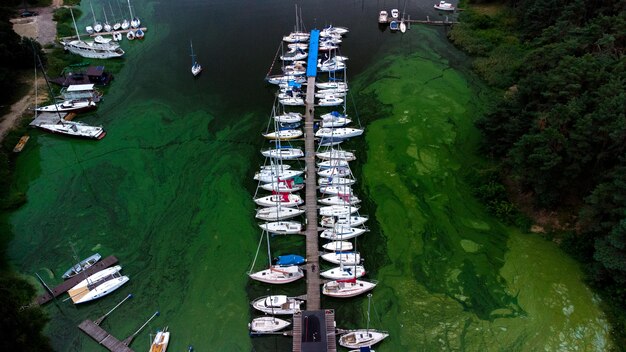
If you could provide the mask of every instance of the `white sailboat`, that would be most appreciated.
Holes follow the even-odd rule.
[[[321,258],[331,263],[335,264],[352,265],[358,265],[361,261],[360,252],[331,252],[329,253],[325,253],[321,255]]]
[[[202,68],[200,64],[196,61],[195,56],[193,50],[192,41],[190,40],[191,55],[192,59],[192,64],[191,71],[193,75],[193,76],[197,76],[202,70]]]
[[[289,147],[290,148],[280,148],[265,150],[260,153],[265,156],[271,158],[277,159],[288,160],[296,159],[304,157],[304,153],[302,149]]]
[[[254,318],[250,324],[249,322],[249,329],[254,333],[261,333],[276,332],[282,330],[291,325],[291,322],[271,316],[264,316],[262,317]]]
[[[347,298],[356,296],[364,293],[373,289],[376,285],[376,283],[363,280],[359,280],[352,277],[351,279],[330,281],[324,284],[322,290],[323,294],[331,297],[340,298]]]
[[[99,43],[91,41],[89,42],[82,41],[78,32],[73,14],[70,7],[70,10],[74,24],[78,40],[65,40],[60,42],[64,47],[64,49],[78,55],[88,58],[104,59],[111,58],[120,57],[124,55],[124,51],[115,43]]]
[[[320,224],[324,227],[332,227],[336,225],[345,225],[354,227],[355,226],[359,226],[363,224],[368,221],[368,217],[364,216],[357,216],[353,215],[353,216],[324,217],[320,220]]]
[[[325,205],[354,205],[359,203],[362,201],[358,197],[348,194],[342,194],[340,193],[336,195],[319,199],[318,202]]]
[[[85,303],[102,297],[112,292],[124,284],[129,281],[129,277],[120,275],[121,266],[117,265],[117,266],[105,269],[94,274],[85,279],[67,291],[74,304]]]
[[[345,216],[357,212],[359,208],[355,206],[347,205],[332,205],[328,206],[324,206],[319,208],[319,214],[322,216]]]
[[[330,168],[324,169],[317,172],[317,174],[321,177],[325,178],[334,177],[344,177],[352,175],[351,171],[349,167],[332,167]]]
[[[320,187],[320,192],[324,195],[334,195],[338,196],[341,194],[352,194],[352,189],[349,184],[341,184],[337,185],[331,184],[329,185],[324,185]],[[352,180],[350,179],[345,179],[344,177],[344,180]]]
[[[345,241],[333,241],[323,245],[322,248],[323,248],[328,251],[351,251],[353,250],[353,246],[351,242]]]
[[[258,226],[262,229],[270,233],[275,234],[287,235],[288,234],[296,234],[301,233],[303,229],[302,227],[302,223],[295,221],[278,221],[274,222],[262,223]]]
[[[346,280],[352,278],[358,278],[363,277],[366,273],[364,266],[360,265],[341,265],[319,273],[323,277],[332,280]]]
[[[302,209],[283,207],[277,206],[275,207],[271,207],[259,209],[256,213],[255,217],[262,220],[267,221],[275,221],[287,219],[295,217],[301,215],[306,211]]]
[[[326,160],[340,160],[351,161],[356,160],[356,156],[351,152],[341,150],[333,149],[332,148],[324,152],[320,152],[316,153],[316,156],[321,159]]]
[[[367,329],[359,329],[350,331],[340,336],[339,340],[339,344],[344,347],[349,348],[370,349],[368,348],[380,342],[390,335],[385,331],[371,329],[369,328],[370,320],[370,310],[372,293],[371,292],[368,296]]]
[[[363,129],[351,128],[344,127],[342,128],[320,128],[317,132],[316,130],[315,136],[320,138],[324,138],[343,139],[350,138],[362,135],[364,131]]]
[[[105,21],[103,27],[104,31],[106,32],[110,32],[112,28],[112,27],[108,21],[108,20],[105,9],[103,6],[103,11],[105,19]]]
[[[304,203],[304,201],[299,195],[291,193],[278,193],[266,196],[257,198],[254,199],[255,203],[261,206],[268,207],[277,206],[279,205],[285,207],[295,207],[300,205]]]
[[[350,227],[346,225],[337,225],[332,228],[323,230],[320,235],[320,239],[321,238],[327,239],[333,241],[343,241],[354,238],[359,236],[368,230],[361,228]]]
[[[296,129],[291,129],[287,130],[280,130],[264,134],[263,135],[265,138],[273,140],[289,140],[293,139],[300,138],[303,134],[302,130]],[[297,99],[301,100],[303,99],[299,98]]]
[[[130,4],[130,0],[127,0],[129,9],[130,17],[130,27],[133,28],[139,28],[140,24],[141,26],[141,22],[140,20],[137,16],[133,16],[132,11],[131,5]]]
[[[349,187],[357,181],[351,178],[335,177],[322,177],[318,179],[318,184],[329,190],[325,191],[321,190],[322,193],[331,194],[346,193],[351,191]],[[339,192],[334,192],[330,191],[330,187],[334,187]],[[343,190],[347,190],[344,192]]]
[[[111,10],[112,19],[114,23],[112,26],[113,30],[116,31],[120,30],[121,26],[121,24],[120,22],[116,20],[116,17],[112,9],[111,3],[109,1],[110,12]]]
[[[301,311],[300,307],[304,301],[300,299],[293,297],[289,297],[285,295],[271,295],[261,297],[251,302],[252,307],[258,310],[267,314],[284,315],[292,315],[297,312]]]
[[[278,180],[265,183],[260,185],[261,188],[268,191],[279,192],[295,192],[299,191],[303,189],[305,185],[304,182],[296,183],[294,179],[282,179],[278,178]]]

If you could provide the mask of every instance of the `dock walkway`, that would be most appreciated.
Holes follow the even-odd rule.
[[[66,292],[77,284],[82,281],[87,277],[95,273],[111,266],[117,264],[118,260],[115,256],[109,256],[104,259],[98,262],[84,271],[80,274],[72,277],[66,280],[53,288],[48,292],[36,298],[36,304],[42,305],[57,297],[62,294]]]
[[[111,351],[118,352],[135,352],[122,342],[95,323],[91,320],[86,320],[78,325],[79,329],[83,331],[93,339],[99,344],[105,347]]]

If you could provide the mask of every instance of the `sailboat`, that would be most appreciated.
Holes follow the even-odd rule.
[[[192,61],[191,74],[192,72],[193,76],[196,76],[201,73],[202,69],[201,65],[196,61],[195,56],[193,50],[192,42],[190,39],[190,44]]]
[[[166,327],[162,330],[158,330],[151,344],[151,346],[149,352],[166,352],[169,342],[170,336],[170,332],[168,331],[168,327]]]
[[[141,22],[139,18],[135,16],[133,17],[132,11],[130,3],[130,0],[127,0],[129,8],[130,18],[130,24],[131,28],[139,28]]]
[[[291,325],[291,322],[272,316],[265,316],[253,319],[251,323],[249,323],[249,328],[252,333],[261,333],[276,332],[281,330]]]
[[[271,258],[269,238],[269,234],[264,231],[262,233],[261,239],[266,235],[269,264],[269,268],[256,272],[251,272],[248,274],[250,278],[259,281],[272,284],[284,284],[293,282],[304,277],[304,274],[301,268],[297,265],[282,265],[280,264],[272,265]],[[254,267],[256,257],[251,266]],[[259,241],[259,249],[261,243]],[[257,253],[258,255],[258,248]]]
[[[46,131],[53,133],[68,135],[69,136],[99,140],[105,137],[106,133],[101,126],[91,126],[78,122],[65,120],[61,115],[59,111],[55,111],[59,121],[37,121],[37,107],[35,110],[35,122],[31,123],[31,125]],[[41,63],[39,56],[37,56],[38,63],[42,71],[51,96],[52,96],[52,90],[50,86],[49,81]],[[36,96],[37,94],[37,84],[36,86]]]
[[[267,314],[286,315],[292,315],[301,310],[300,306],[305,302],[301,299],[294,297],[289,297],[285,295],[271,295],[261,297],[251,302],[252,307]]]
[[[297,234],[302,232],[302,223],[295,221],[278,221],[274,222],[271,222],[259,224],[260,228],[270,233],[275,234],[287,235],[288,234]]]
[[[347,348],[363,348],[370,347],[386,338],[390,335],[385,331],[369,329],[370,318],[371,294],[368,294],[367,328],[365,329],[352,330],[340,336],[339,341],[340,345]]]
[[[113,26],[112,26],[114,31],[118,31],[121,27],[121,26],[120,22],[116,20],[116,18],[112,9],[111,3],[109,2],[110,11],[111,11],[112,18],[114,22]]]
[[[110,32],[112,28],[113,27],[109,24],[108,19],[107,17],[105,8],[103,6],[103,11],[105,19],[105,22],[103,28],[105,32]]]
[[[78,55],[88,58],[103,59],[119,57],[124,56],[124,51],[115,43],[108,43],[88,42],[82,41],[78,32],[72,10],[70,9],[77,37],[77,40],[64,40],[60,42],[64,47],[64,49]]]
[[[74,304],[85,303],[102,297],[114,291],[129,281],[129,277],[120,275],[121,266],[117,265],[117,266],[105,269],[94,274],[85,279],[67,291]]]

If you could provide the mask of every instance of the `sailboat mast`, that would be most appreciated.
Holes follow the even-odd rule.
[[[370,315],[370,311],[371,299],[372,295],[370,292],[368,295],[368,304],[367,321],[367,326],[366,331],[369,332]]]
[[[113,22],[116,22],[116,17],[112,9],[112,6],[110,2],[109,1],[110,12],[111,10],[112,18]]]
[[[106,12],[104,6],[103,7],[103,11],[105,19],[105,23],[109,24],[108,23],[108,19],[106,15]]]
[[[70,11],[73,21],[73,22],[78,40],[81,41],[81,40],[76,24],[72,9],[70,6]]]
[[[129,9],[130,17],[131,21],[133,18],[132,11],[130,3],[130,0],[127,0]]]
[[[40,68],[44,77],[49,91],[50,97],[53,97],[53,91],[48,80],[47,74],[46,73],[43,67],[40,57],[37,55],[36,55]],[[58,105],[56,103],[55,105],[55,109],[61,123],[63,122],[63,118],[62,118],[58,109]]]
[[[91,2],[90,1],[90,5],[94,21],[95,24],[97,22],[96,19],[94,10]]]

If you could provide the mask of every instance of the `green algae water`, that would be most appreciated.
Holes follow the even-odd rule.
[[[196,1],[157,2],[137,0],[132,6],[148,28],[144,41],[124,42],[123,66],[96,113],[80,118],[88,123],[105,125],[109,135],[100,142],[70,140],[37,132],[18,160],[15,187],[27,192],[28,203],[7,218],[14,234],[9,253],[16,268],[34,281],[34,273],[55,284],[77,255],[81,259],[94,252],[117,256],[130,282],[108,297],[77,307],[60,297],[45,307],[51,318],[47,331],[57,351],[99,351],[104,350],[75,327],[83,320],[99,318],[130,292],[134,296],[101,324],[120,339],[131,335],[155,310],[161,313],[134,339],[133,350],[148,350],[151,331],[167,325],[172,333],[169,351],[184,351],[190,343],[199,351],[290,351],[291,339],[284,337],[248,338],[247,324],[254,315],[248,301],[269,293],[304,294],[303,282],[276,288],[249,281],[247,275],[260,236],[254,217],[252,174],[262,161],[258,150],[267,146],[260,136],[271,110],[274,89],[263,82],[282,36],[294,26],[293,4],[282,1]],[[472,124],[485,102],[480,84],[460,64],[468,60],[448,45],[440,29],[414,27],[404,35],[379,30],[375,21],[380,8],[400,7],[400,3],[302,1],[303,16],[309,28],[331,23],[351,28],[341,52],[350,57],[349,76],[362,119],[367,122],[365,138],[348,145],[357,149],[360,197],[367,199],[362,208],[369,212],[371,232],[359,243],[370,278],[380,281],[374,292],[371,327],[388,330],[391,335],[376,351],[469,350],[604,350],[611,347],[606,323],[594,296],[584,285],[577,265],[550,243],[496,223],[473,198],[462,176],[470,166],[480,162],[476,149],[480,136]],[[324,299],[323,306],[336,309],[338,328],[365,327],[367,297],[347,301]],[[304,246],[302,237],[272,238],[273,251],[296,251]],[[196,80],[190,75],[189,39],[204,70]],[[407,12],[436,16],[428,2],[407,6]],[[84,2],[79,28],[91,22],[88,2]]]

